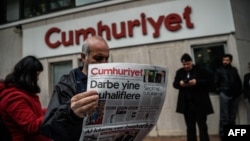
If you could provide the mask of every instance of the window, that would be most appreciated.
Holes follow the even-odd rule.
[[[17,0],[7,0],[9,1],[5,0],[7,1],[3,0],[5,1],[1,2],[2,5],[2,3],[7,5],[6,6],[3,10],[5,10],[1,12],[6,15],[3,15],[5,19],[3,19],[7,22],[15,21],[20,19],[19,13],[20,9],[19,4],[21,3]]]
[[[20,20],[34,17],[54,12],[77,7],[86,5],[93,4],[100,2],[104,2],[106,0],[0,0],[0,25],[3,24]]]
[[[29,0],[23,0],[22,13],[21,11],[22,18],[28,18],[38,16],[46,13],[47,12],[45,0],[33,0],[35,1]]]
[[[224,48],[225,44],[223,43],[219,43],[221,44],[215,44],[199,46],[193,46],[194,59],[195,61],[196,66],[200,67],[207,70],[209,73],[210,78],[212,79],[215,72],[216,68],[218,68],[221,63],[221,58],[222,56],[225,52]],[[211,87],[210,90],[210,92],[212,92],[214,91]]]
[[[6,0],[1,0],[0,3],[0,25],[6,23],[7,22],[6,17]]]
[[[22,9],[21,14],[23,19],[28,18],[34,17],[37,16],[42,15],[56,11],[63,10],[65,9],[74,7],[74,1],[70,0],[23,0],[22,7],[21,5]]]
[[[52,11],[64,10],[63,9],[74,7],[74,1],[70,0],[50,0],[50,1],[49,5],[48,3],[49,11],[53,12]]]
[[[86,5],[92,3],[103,1],[105,0],[75,0],[75,5],[77,6]]]
[[[51,70],[52,76],[53,86],[55,86],[60,79],[62,75],[67,74],[69,73],[72,68],[72,61],[66,61],[62,62],[52,63],[51,66],[52,72]]]

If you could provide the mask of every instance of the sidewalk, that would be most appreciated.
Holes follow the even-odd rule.
[[[186,136],[166,136],[152,137],[148,137],[150,136],[146,137],[143,141],[186,141]],[[219,136],[215,135],[210,135],[210,141],[220,141],[220,140]]]

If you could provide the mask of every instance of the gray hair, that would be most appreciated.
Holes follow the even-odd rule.
[[[89,52],[89,46],[87,42],[84,42],[82,46],[82,52],[86,55],[84,56],[88,56]]]

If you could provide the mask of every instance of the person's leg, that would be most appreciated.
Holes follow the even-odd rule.
[[[220,112],[219,127],[219,133],[221,138],[223,138],[224,134],[224,126],[228,124],[228,120],[229,108],[228,110],[229,106],[229,101],[231,98],[227,96],[222,92],[221,92],[219,96],[220,100]]]
[[[246,106],[247,114],[247,124],[250,125],[250,101],[247,99],[245,99]]]
[[[184,117],[187,129],[187,141],[197,141],[196,130],[196,121],[195,114],[191,112],[186,112],[184,115]]]
[[[207,122],[206,124],[207,120],[207,116],[203,116],[197,120],[198,124],[199,130],[200,141],[209,141],[209,137],[208,133]]]
[[[240,97],[235,97],[237,98],[233,98],[230,100],[229,109],[229,123],[227,124],[231,125],[235,125],[236,123],[236,117],[238,112],[238,108],[240,100]]]

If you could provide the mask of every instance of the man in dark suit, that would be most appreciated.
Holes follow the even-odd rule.
[[[248,102],[246,103],[247,107],[247,116],[248,124],[250,124],[250,63],[249,61],[248,66],[249,72],[244,75],[243,86],[244,97],[245,97]]]
[[[232,65],[233,57],[231,54],[223,54],[221,62],[221,66],[216,69],[214,76],[214,80],[213,84],[215,88],[219,93],[220,109],[219,133],[222,141],[223,139],[224,141],[224,129],[225,125],[235,125],[236,123],[236,119],[240,100],[240,96],[242,93],[242,82],[238,72],[237,68]]]
[[[208,130],[206,120],[207,122],[207,115],[211,114],[214,112],[208,91],[209,85],[210,84],[208,76],[207,71],[201,69],[196,66],[192,63],[192,59],[189,55],[185,53],[181,58],[181,60],[183,67],[177,70],[173,84],[174,88],[178,89],[179,91],[177,106],[176,112],[183,114],[184,116],[185,121],[187,129],[187,141],[197,141],[196,130],[196,123],[198,124],[200,141],[209,141]]]

